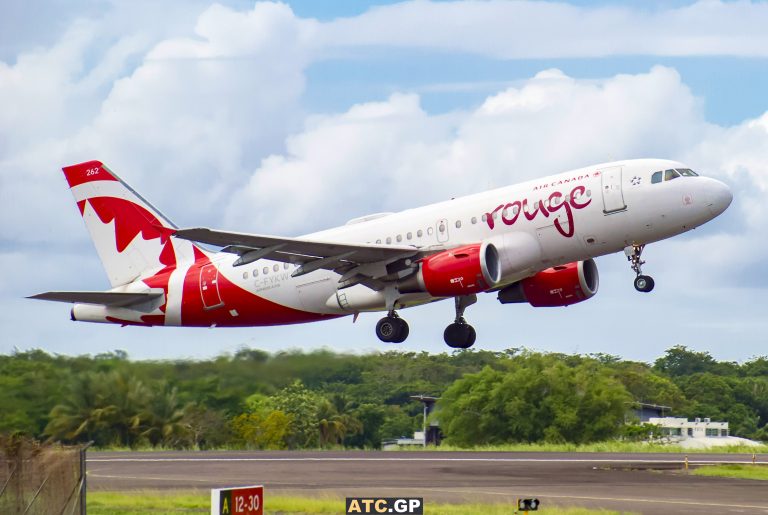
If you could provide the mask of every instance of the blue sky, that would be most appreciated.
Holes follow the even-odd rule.
[[[268,3],[186,0],[164,2],[15,0],[0,5],[0,265],[13,272],[0,282],[0,352],[38,347],[67,354],[98,353],[121,347],[137,358],[204,357],[250,345],[268,349],[330,347],[352,352],[391,349],[372,335],[377,314],[307,326],[221,330],[121,328],[69,323],[67,306],[23,300],[27,294],[53,289],[102,289],[108,285],[60,173],[61,165],[100,158],[180,225],[205,225],[253,232],[297,235],[328,227],[370,212],[400,209],[612,159],[646,157],[676,158],[732,185],[736,196],[732,208],[718,220],[691,233],[648,248],[648,271],[657,279],[657,290],[647,296],[635,294],[623,255],[600,258],[601,291],[590,301],[561,310],[538,310],[525,306],[500,306],[490,294],[466,313],[479,332],[478,348],[528,347],[561,352],[607,352],[650,361],[674,344],[684,344],[723,359],[741,360],[765,353],[768,322],[764,309],[768,277],[762,266],[768,234],[763,225],[768,177],[768,4],[762,2],[363,2],[357,1]],[[442,330],[451,317],[451,305],[440,303],[404,312],[413,330],[403,350],[443,351]]]

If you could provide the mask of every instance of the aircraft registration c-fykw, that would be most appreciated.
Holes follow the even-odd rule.
[[[51,291],[30,298],[73,303],[71,320],[147,326],[262,326],[312,322],[370,311],[387,313],[376,325],[376,334],[382,341],[398,343],[408,338],[409,326],[397,311],[441,299],[454,299],[455,319],[444,331],[445,342],[456,349],[473,346],[477,332],[464,320],[464,311],[483,293],[495,293],[501,303],[528,303],[537,307],[565,306],[589,299],[598,291],[597,256],[624,251],[635,274],[634,287],[641,292],[651,292],[655,281],[642,273],[642,250],[647,244],[684,233],[722,214],[733,200],[729,187],[719,181],[700,175],[682,163],[656,159],[639,159],[601,164],[397,213],[383,213],[356,218],[343,226],[295,238],[196,228],[179,228],[103,164],[94,160],[62,169],[111,283],[109,291]],[[199,244],[220,248],[214,252]]]

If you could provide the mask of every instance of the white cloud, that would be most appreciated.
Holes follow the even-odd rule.
[[[227,225],[262,231],[293,232],[327,226],[370,212],[405,208],[603,161],[620,158],[657,156],[676,157],[712,130],[702,117],[700,105],[672,68],[656,67],[646,74],[618,76],[601,81],[576,80],[555,69],[541,72],[518,88],[509,88],[487,98],[476,110],[431,116],[421,109],[418,96],[395,94],[385,101],[355,105],[342,114],[312,118],[304,131],[288,138],[286,155],[270,155],[252,175],[247,187],[237,193],[228,210]],[[259,210],[248,210],[246,206],[259,206]]]
[[[648,55],[681,56],[712,55],[768,56],[768,5],[764,3],[703,1],[685,7],[657,9],[605,6],[578,7],[560,2],[523,2],[489,1],[430,2],[415,0],[407,2],[373,8],[359,16],[339,20],[323,25],[320,37],[328,52],[346,53],[361,47],[374,46],[429,49],[450,52],[466,52],[503,59],[536,58],[597,57],[615,55]]]

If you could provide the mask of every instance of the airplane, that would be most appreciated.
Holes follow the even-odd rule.
[[[306,323],[377,311],[387,312],[376,324],[376,334],[382,342],[401,343],[408,337],[409,327],[397,310],[453,298],[455,319],[444,331],[444,340],[451,348],[469,348],[476,342],[476,331],[464,318],[465,309],[477,301],[477,293],[495,293],[502,304],[526,302],[535,307],[568,306],[591,298],[598,292],[599,276],[594,258],[623,250],[635,275],[634,286],[639,292],[651,292],[655,280],[642,272],[644,246],[694,229],[723,213],[733,200],[728,185],[701,175],[682,163],[658,159],[636,159],[600,164],[396,213],[378,213],[356,218],[342,226],[294,238],[200,228],[179,228],[98,160],[63,167],[64,174],[112,286],[109,291],[50,291],[29,298],[72,303],[71,320],[145,326],[243,327]]]

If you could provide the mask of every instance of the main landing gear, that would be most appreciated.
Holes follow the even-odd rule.
[[[478,301],[476,295],[470,295],[468,296],[459,296],[455,297],[455,303],[456,317],[454,323],[448,325],[444,332],[444,339],[448,347],[465,349],[470,347],[476,342],[476,332],[474,328],[466,322],[463,317],[464,309]]]
[[[652,277],[642,274],[642,265],[646,262],[641,260],[641,255],[645,245],[641,245],[633,244],[633,245],[625,248],[625,253],[629,262],[630,260],[632,270],[636,273],[636,277],[634,281],[634,286],[637,291],[642,292],[649,292],[653,290],[655,283]]]
[[[402,343],[409,336],[409,327],[406,321],[398,316],[394,309],[389,311],[388,316],[387,316],[379,320],[376,326],[376,335],[381,341],[391,343]]]

